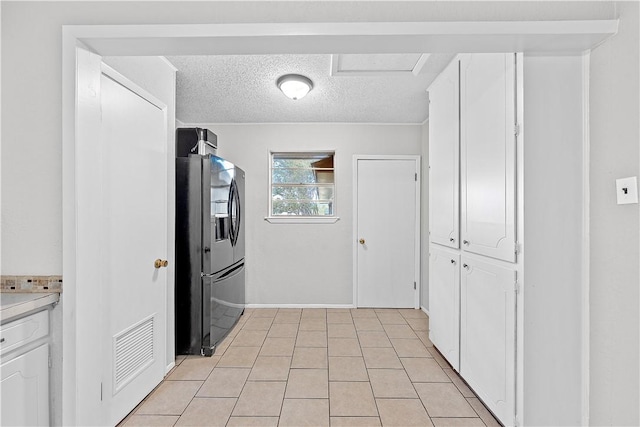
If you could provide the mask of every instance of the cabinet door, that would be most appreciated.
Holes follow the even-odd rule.
[[[1,397],[1,426],[49,426],[49,392],[48,369],[48,344],[42,345],[1,365],[0,393]]]
[[[461,129],[461,226],[462,248],[467,251],[515,263],[515,166],[516,162],[515,109],[515,54],[474,54],[463,57],[461,61],[460,111]]]
[[[459,254],[438,249],[432,246],[430,250],[429,279],[429,338],[435,346],[457,372],[459,370],[460,286]]]
[[[515,364],[516,326],[515,283],[516,273],[511,269],[462,256],[461,285],[460,373],[493,413],[506,425],[512,425],[515,413]]]
[[[442,73],[429,89],[429,189],[429,229],[431,242],[454,248],[459,248],[459,60],[454,60]]]

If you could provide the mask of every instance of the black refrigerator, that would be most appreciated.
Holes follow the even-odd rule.
[[[235,324],[244,311],[245,301],[245,248],[243,208],[245,181],[245,172],[232,163],[213,154],[188,154],[183,151],[186,157],[176,157],[176,271],[175,284],[176,354],[198,354],[211,357],[220,342]],[[181,134],[203,131],[197,127],[190,130],[178,129],[177,144],[181,144]]]

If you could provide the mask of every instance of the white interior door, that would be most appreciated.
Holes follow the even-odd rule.
[[[433,245],[430,249],[429,276],[429,338],[456,371],[459,371],[460,327],[460,257],[459,253],[436,249]]]
[[[516,237],[515,218],[515,167],[516,163],[515,106],[515,54],[473,54],[463,56],[461,60],[460,82],[461,164],[461,203],[462,207],[461,222],[462,248],[467,251],[508,261],[515,262],[515,241]]]
[[[100,138],[101,144],[102,194],[104,221],[96,226],[100,228],[104,262],[101,277],[104,298],[103,311],[105,329],[104,352],[103,402],[108,411],[110,424],[116,424],[147,395],[163,378],[165,369],[166,309],[167,269],[154,264],[156,259],[163,261],[167,256],[167,142],[166,106],[149,94],[104,64],[100,78],[102,122]]]
[[[356,158],[354,164],[355,172],[356,234],[355,249],[356,269],[356,303],[358,307],[392,307],[419,308],[419,291],[418,287],[419,267],[419,189],[418,181],[419,157],[408,157],[402,158]]]
[[[492,263],[479,261],[474,258],[462,256],[461,285],[460,373],[477,394],[504,425],[511,425],[515,415],[515,358],[516,326],[515,271]]]
[[[167,148],[168,127],[166,106],[124,77],[103,64],[101,57],[82,48],[77,48],[76,135],[75,168],[78,178],[75,188],[76,218],[76,260],[75,337],[77,344],[73,369],[66,374],[74,377],[77,391],[74,425],[115,425],[162,380],[165,370],[167,269],[154,267],[154,259],[166,259],[168,246],[167,171]]]
[[[459,248],[459,155],[460,148],[459,131],[459,61],[456,59],[441,73],[429,89],[429,200],[429,237],[431,242],[454,248]]]

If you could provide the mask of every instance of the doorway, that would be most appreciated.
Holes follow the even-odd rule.
[[[354,156],[354,304],[359,307],[419,308],[420,282],[420,160],[419,156]]]

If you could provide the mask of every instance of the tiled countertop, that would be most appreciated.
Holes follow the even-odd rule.
[[[0,322],[4,323],[25,314],[58,302],[60,293],[28,293],[2,292],[0,295]]]

